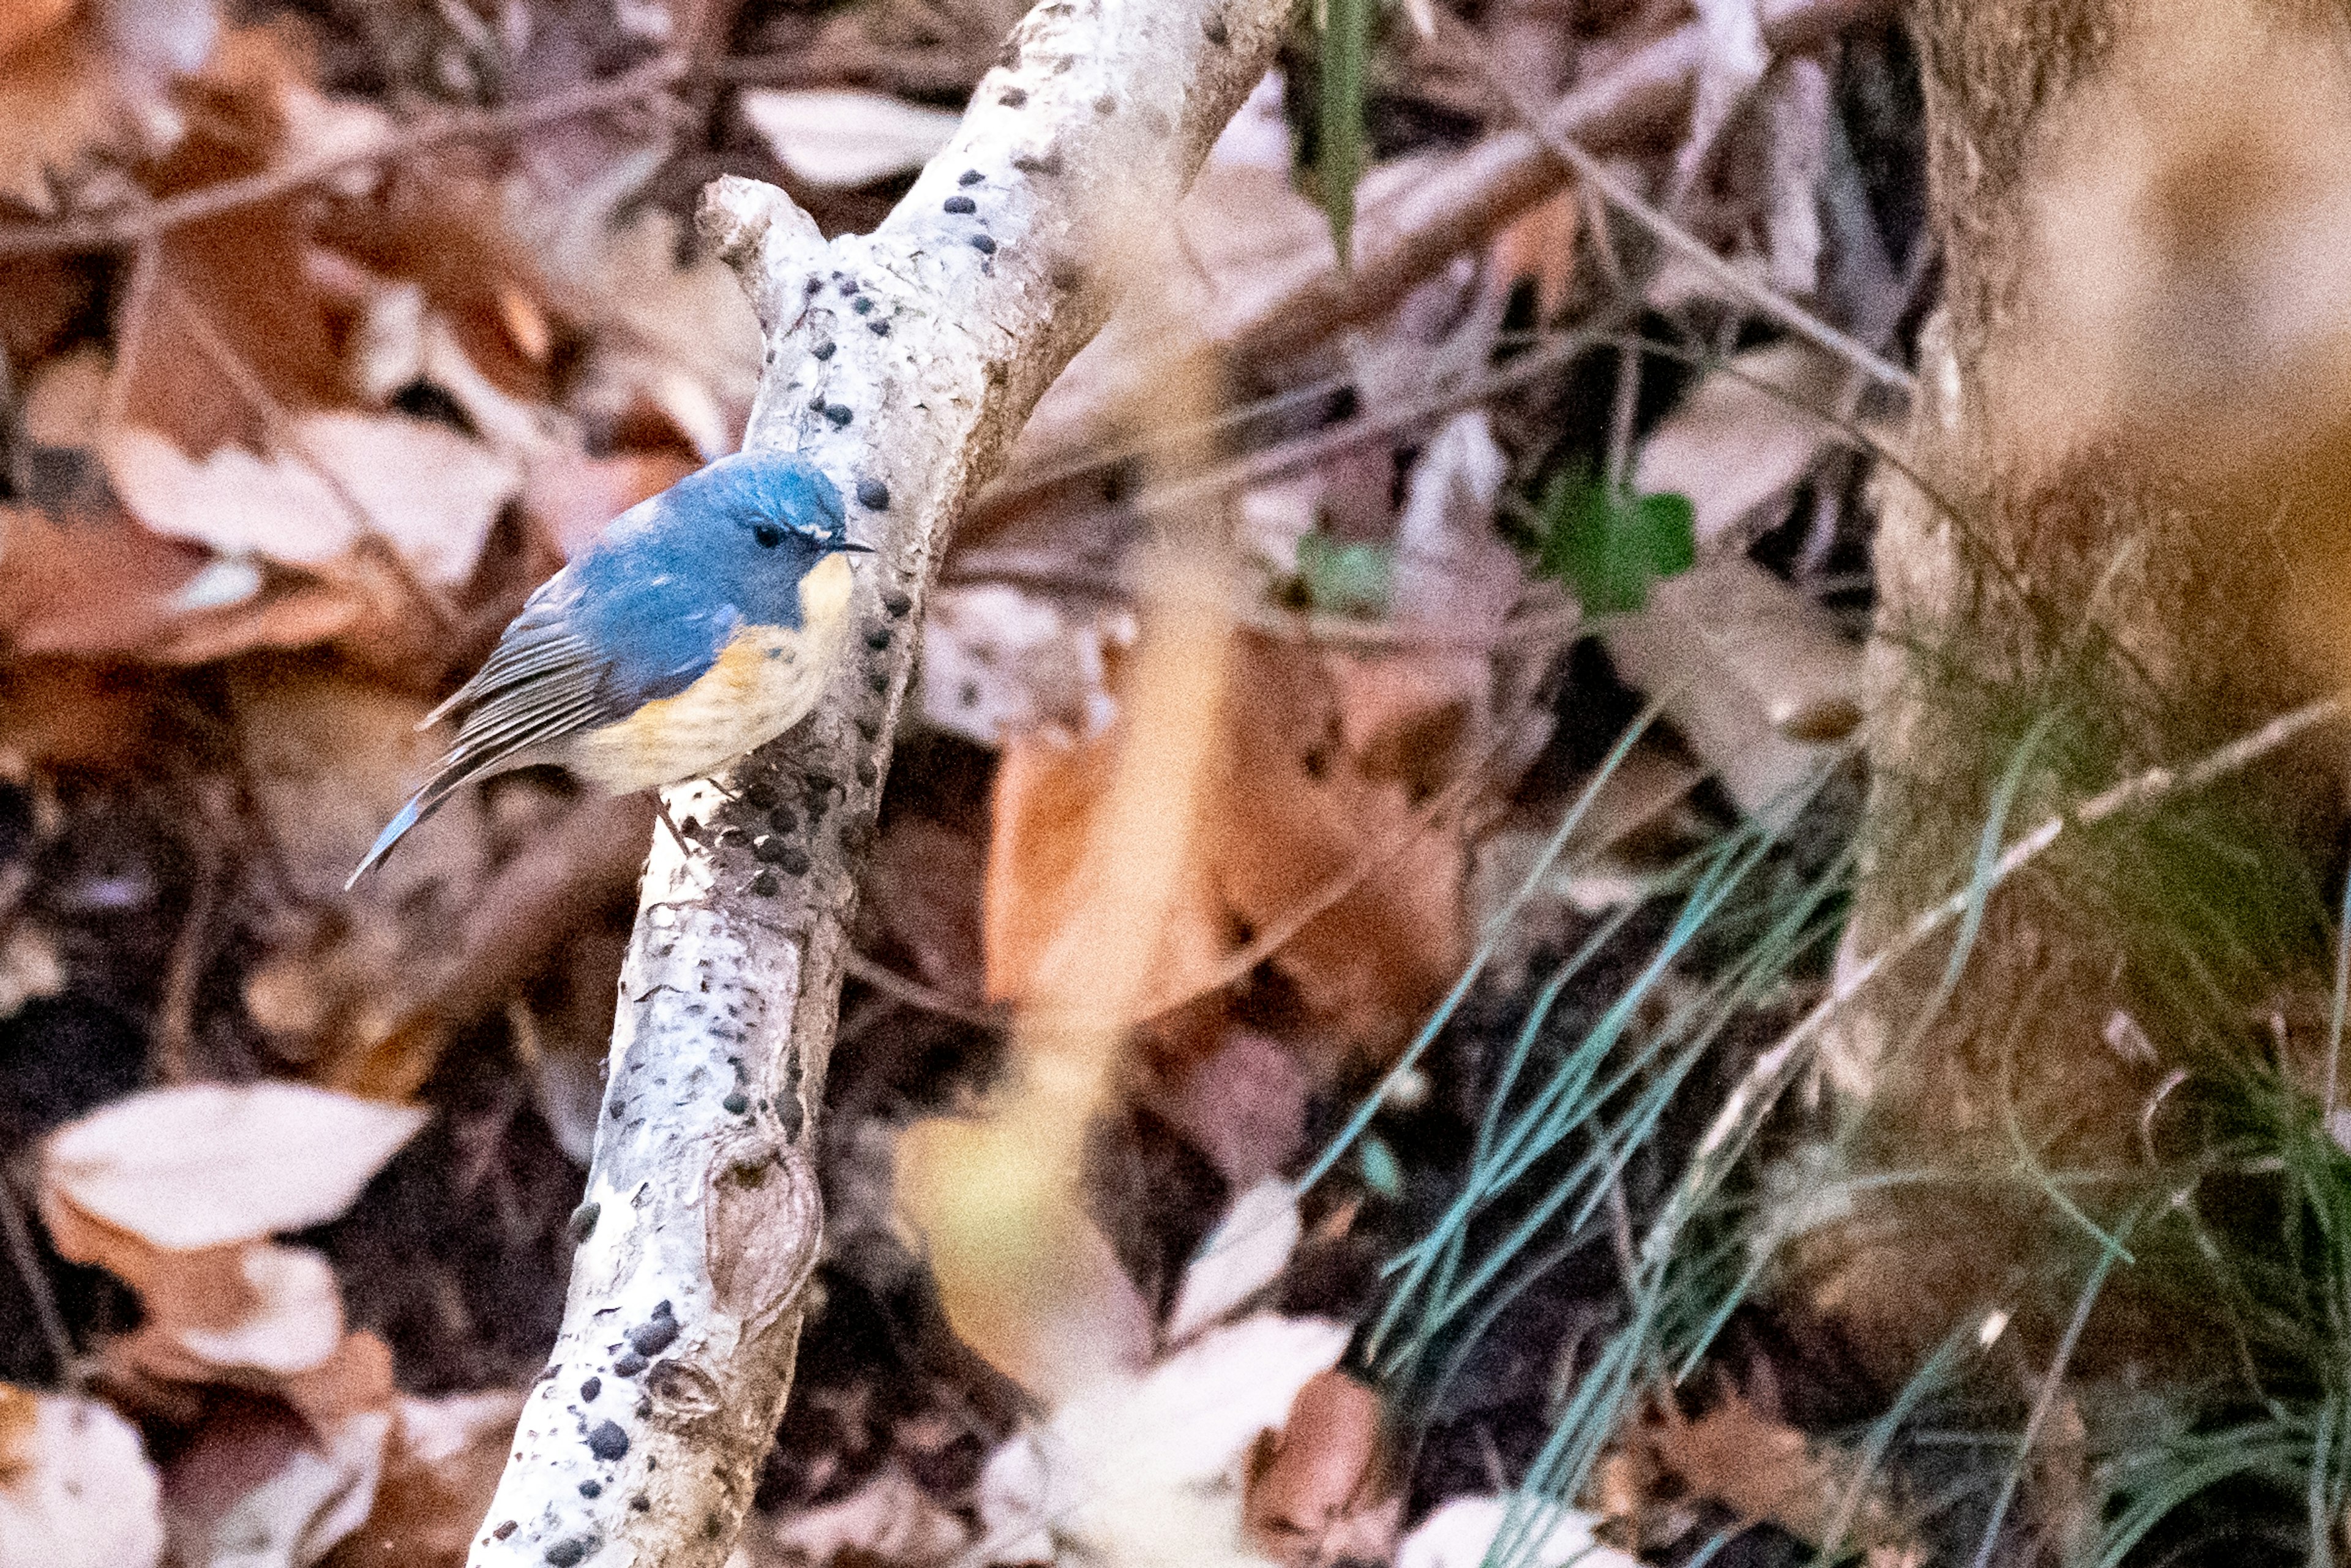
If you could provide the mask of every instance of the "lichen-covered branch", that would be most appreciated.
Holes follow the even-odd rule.
[[[962,129],[879,231],[827,242],[778,190],[725,179],[705,195],[704,234],[744,277],[767,334],[766,369],[747,444],[802,451],[831,475],[851,502],[852,530],[880,550],[862,573],[852,654],[811,718],[726,778],[667,792],[693,852],[657,831],[622,986],[604,1103],[562,1329],[548,1370],[528,1401],[507,1470],[470,1557],[474,1564],[716,1565],[728,1554],[789,1386],[803,1285],[818,1250],[820,1209],[810,1155],[859,869],[871,837],[925,597],[949,530],[1043,390],[1107,315],[1128,246],[1150,244],[1223,124],[1264,71],[1291,10],[1287,0],[1050,0],[1027,16],[977,92]]]

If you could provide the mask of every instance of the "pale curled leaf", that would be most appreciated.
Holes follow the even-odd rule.
[[[1283,1422],[1300,1386],[1338,1361],[1350,1333],[1342,1323],[1261,1315],[1211,1333],[1159,1364],[1142,1378],[1104,1385],[997,1450],[980,1477],[979,1507],[994,1563],[1054,1558],[1057,1541],[1120,1568],[1159,1563],[1208,1564],[1262,1561],[1243,1540],[1239,1469],[1257,1435]]]
[[[423,1126],[427,1113],[287,1082],[266,1082],[240,1085],[196,1084],[143,1092],[106,1106],[53,1134],[43,1153],[43,1192],[162,1248],[189,1249],[239,1242],[323,1222],[341,1213],[384,1163]]]
[[[1396,1553],[1396,1568],[1482,1568],[1507,1523],[1532,1550],[1523,1548],[1509,1560],[1518,1568],[1642,1568],[1636,1557],[1597,1542],[1593,1518],[1583,1512],[1539,1500],[1521,1499],[1522,1518],[1513,1521],[1511,1500],[1499,1497],[1466,1497],[1448,1501],[1406,1536]]]
[[[256,555],[314,570],[330,568],[371,535],[382,538],[423,580],[444,585],[460,584],[472,570],[492,522],[521,485],[515,463],[444,425],[402,416],[335,412],[304,415],[293,421],[292,449],[264,457],[236,446],[222,446],[202,460],[190,458],[162,434],[134,427],[113,432],[102,443],[109,476],[131,512],[155,532],[197,542],[227,555]]]
[[[1181,1343],[1273,1281],[1287,1264],[1301,1233],[1296,1192],[1286,1183],[1269,1176],[1235,1197],[1221,1221],[1202,1243],[1185,1270],[1165,1333],[1168,1341]]]
[[[44,1568],[154,1568],[165,1543],[159,1479],[143,1450],[137,1429],[104,1404],[77,1396],[33,1392],[0,1385],[0,1563]]]
[[[961,120],[956,113],[920,107],[879,93],[825,89],[759,89],[741,94],[741,110],[786,168],[810,185],[833,188],[856,187],[921,166],[945,144]]]

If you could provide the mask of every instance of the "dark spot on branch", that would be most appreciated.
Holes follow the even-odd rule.
[[[968,186],[981,183],[985,177],[981,171],[975,168],[964,171],[958,178],[958,185]]]
[[[579,1492],[583,1498],[593,1499],[601,1495],[602,1484],[592,1478],[579,1482]]]
[[[871,298],[861,295],[851,301],[851,308],[855,314],[862,315],[870,313],[874,307],[874,302]]]
[[[583,1381],[580,1387],[580,1396],[583,1402],[592,1403],[600,1396],[602,1385],[601,1378],[591,1375]]]
[[[586,1443],[592,1456],[601,1462],[614,1462],[626,1456],[630,1447],[630,1440],[624,1429],[612,1420],[607,1419],[591,1428],[586,1436]]]
[[[984,255],[990,256],[996,253],[998,246],[996,240],[988,235],[982,234],[972,236],[968,242],[971,247]]]
[[[722,1101],[722,1109],[730,1114],[740,1115],[747,1111],[749,1103],[747,1097],[739,1092],[733,1092],[725,1096]]]
[[[912,606],[911,597],[903,591],[890,589],[882,595],[882,603],[886,612],[894,617],[902,617],[909,612]]]
[[[679,1335],[680,1328],[674,1320],[665,1315],[658,1315],[627,1333],[626,1338],[632,1349],[641,1357],[649,1357],[667,1348]]]
[[[1061,172],[1062,165],[1059,153],[1051,151],[1039,154],[1025,154],[1014,157],[1013,167],[1018,171],[1034,175],[1055,175]]]
[[[772,871],[763,870],[755,875],[749,885],[749,891],[753,895],[760,897],[774,897],[780,892],[780,883]]]
[[[835,351],[836,344],[828,337],[817,339],[810,350],[812,357],[820,361],[829,360]]]
[[[508,1520],[501,1522],[489,1532],[493,1540],[503,1541],[512,1536],[518,1527],[517,1521]]]
[[[877,651],[887,649],[895,635],[890,628],[883,626],[875,626],[865,633],[865,641],[868,647]]]
[[[856,498],[860,506],[869,510],[883,510],[888,507],[890,500],[889,491],[884,482],[868,476],[859,480],[856,486]]]
[[[594,1535],[581,1535],[559,1541],[545,1548],[543,1559],[552,1568],[574,1568],[590,1555],[600,1542]]]
[[[613,1369],[616,1375],[625,1378],[634,1377],[643,1373],[649,1364],[646,1357],[632,1350],[625,1350],[615,1359]]]
[[[591,1200],[583,1202],[575,1208],[567,1224],[567,1232],[574,1245],[581,1244],[592,1235],[601,1214],[601,1204]]]
[[[1210,45],[1222,48],[1229,44],[1229,35],[1226,24],[1220,16],[1212,15],[1202,21],[1203,32]]]
[[[887,320],[877,318],[867,322],[869,331],[877,336],[888,336],[891,331],[891,324]]]
[[[822,412],[826,419],[838,427],[846,427],[854,419],[853,411],[844,404],[830,403],[824,406]]]
[[[1026,106],[1029,95],[1025,89],[1018,88],[1007,88],[999,93],[998,101],[1003,106],[1017,109]]]
[[[946,198],[943,204],[944,211],[949,214],[961,215],[975,214],[977,210],[977,204],[973,197],[966,194],[955,194]]]

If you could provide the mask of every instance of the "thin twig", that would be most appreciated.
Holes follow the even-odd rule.
[[[177,284],[166,281],[161,285],[166,298],[178,308],[203,351],[264,421],[272,441],[313,472],[357,525],[362,548],[358,554],[383,569],[407,595],[433,616],[437,632],[444,633],[459,622],[458,612],[449,598],[414,571],[374,517],[338,474],[305,443],[292,416],[197,305]]]
[[[0,225],[0,257],[112,249],[148,241],[173,229],[282,197],[350,170],[402,160],[456,142],[496,139],[576,116],[623,106],[658,91],[684,74],[684,56],[664,53],[615,78],[581,84],[503,110],[455,111],[390,128],[366,147],[324,152],[119,213],[43,223]]]
[[[45,1342],[57,1364],[60,1384],[70,1392],[82,1393],[87,1380],[39,1254],[19,1196],[6,1172],[0,1169],[0,1227],[11,1260],[22,1278]]]
[[[994,1033],[1006,1030],[1010,1019],[1002,1009],[972,1005],[892,968],[862,954],[852,951],[843,956],[845,975],[904,1005]]]
[[[1676,220],[1618,179],[1604,163],[1550,121],[1542,111],[1490,68],[1482,39],[1447,12],[1431,6],[1436,38],[1481,75],[1514,118],[1583,183],[1725,289],[1795,334],[1842,359],[1876,381],[1913,395],[1917,391],[1915,376],[1788,298],[1740,271]]]

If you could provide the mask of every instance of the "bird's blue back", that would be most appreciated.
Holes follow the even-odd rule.
[[[610,660],[610,695],[624,707],[674,695],[708,669],[740,626],[800,627],[799,580],[845,533],[842,504],[833,483],[797,456],[747,452],[721,459],[618,518],[606,536],[548,586],[569,601],[559,611],[572,631]]]

